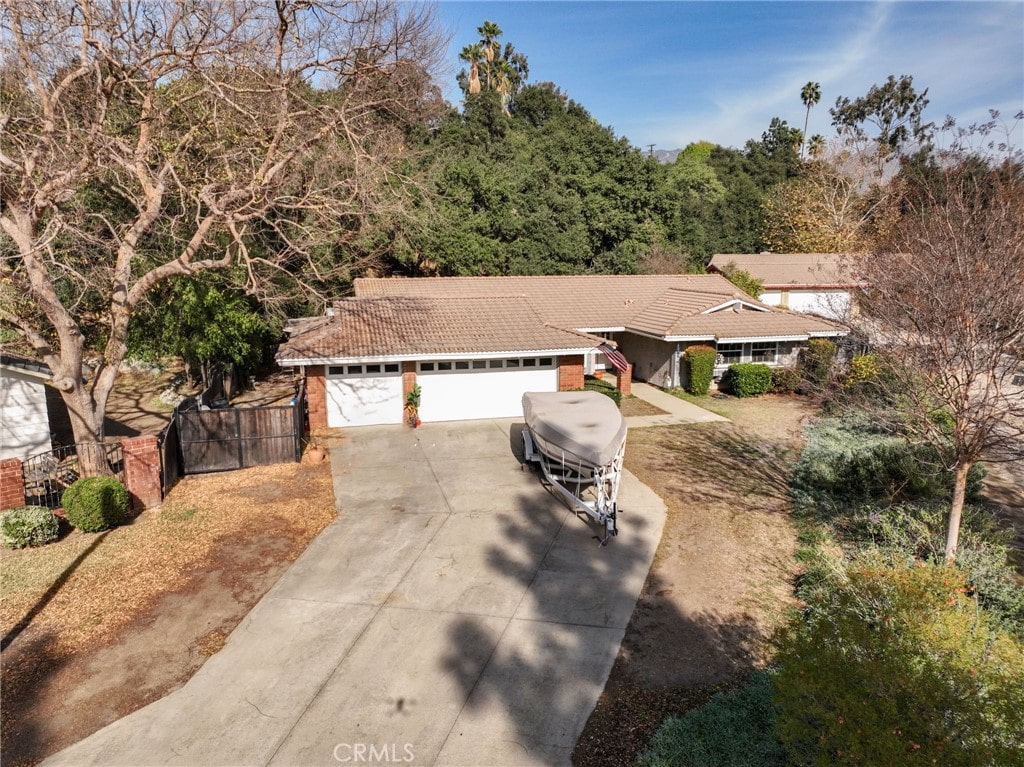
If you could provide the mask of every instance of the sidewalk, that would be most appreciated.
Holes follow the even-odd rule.
[[[633,395],[665,411],[665,415],[633,416],[626,418],[627,426],[631,428],[710,422],[726,422],[728,419],[674,396],[646,383],[633,382],[631,387]]]

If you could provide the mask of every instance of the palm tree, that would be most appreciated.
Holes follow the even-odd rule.
[[[479,65],[485,53],[480,43],[468,45],[463,48],[460,54],[460,58],[469,64],[469,72],[465,87],[467,94],[474,95],[480,93],[481,89],[481,84],[479,70]],[[462,76],[460,73],[460,80]]]
[[[820,134],[815,134],[810,137],[807,146],[807,151],[809,156],[813,158],[817,158],[825,151],[825,138]]]
[[[802,136],[806,137],[810,111],[812,107],[819,103],[821,96],[820,83],[811,81],[807,83],[801,90],[801,98],[806,108],[805,121],[805,125]],[[804,150],[805,142],[801,141],[800,157],[804,157]]]

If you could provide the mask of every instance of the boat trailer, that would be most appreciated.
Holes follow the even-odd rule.
[[[604,537],[599,539],[602,546],[607,544],[609,538],[617,534],[617,496],[622,474],[626,432],[625,421],[614,402],[607,396],[597,392],[526,393],[523,397],[525,427],[522,431],[525,461],[536,464],[550,485],[575,513],[582,513],[604,526]]]

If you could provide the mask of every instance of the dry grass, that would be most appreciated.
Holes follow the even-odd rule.
[[[620,411],[624,417],[636,416],[659,415],[663,415],[667,412],[654,405],[638,397],[632,396],[623,398],[620,405]]]
[[[130,525],[99,534],[72,532],[59,542],[39,548],[4,552],[0,572],[0,627],[5,635],[30,615],[32,630],[53,632],[61,649],[70,650],[112,636],[161,594],[175,590],[220,549],[259,530],[294,540],[308,541],[335,516],[330,474],[326,463],[312,468],[297,463],[184,478],[173,490],[160,508],[144,512]],[[291,548],[290,560],[302,551]]]

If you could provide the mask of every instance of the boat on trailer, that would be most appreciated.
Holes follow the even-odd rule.
[[[609,537],[617,535],[617,495],[621,479],[627,427],[624,419],[615,403],[606,395],[592,391],[525,393],[522,400],[525,425],[523,432],[524,453],[526,461],[537,465],[552,487],[575,512],[585,514],[603,526],[605,531],[600,545],[605,545]]]

